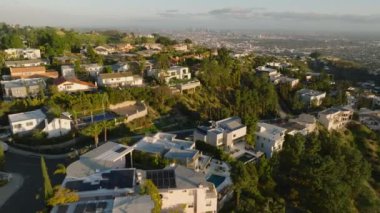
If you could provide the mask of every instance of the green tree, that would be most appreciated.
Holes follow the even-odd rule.
[[[44,197],[47,202],[50,199],[53,194],[53,190],[52,186],[48,172],[46,164],[43,156],[41,156],[41,167],[42,175],[44,183]]]
[[[87,136],[93,137],[94,139],[94,143],[96,147],[98,146],[99,142],[99,136],[102,131],[102,126],[96,123],[94,123],[87,127],[82,130],[81,133]]]
[[[144,181],[144,183],[141,188],[141,194],[149,194],[154,203],[154,208],[150,211],[153,213],[159,213],[161,212],[162,202],[158,189],[151,180],[148,179]]]
[[[192,44],[193,43],[191,39],[187,38],[184,40],[185,45],[186,44]]]
[[[1,143],[0,145],[0,170],[3,170],[5,165],[5,162],[4,149]]]
[[[112,73],[113,72],[112,67],[108,65],[109,66],[105,66],[104,68],[104,72],[107,73]]]
[[[107,131],[115,127],[115,122],[114,120],[104,121],[106,120],[102,121],[99,124],[102,129],[103,129],[104,137],[104,142],[107,142]]]

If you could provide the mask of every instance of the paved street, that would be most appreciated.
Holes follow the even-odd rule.
[[[43,209],[43,200],[39,199],[36,199],[41,191],[43,183],[40,166],[40,159],[36,157],[32,157],[19,155],[12,153],[6,153],[6,163],[5,170],[8,172],[20,174],[23,177],[24,181],[20,189],[15,193],[11,197],[0,209],[0,213],[22,213],[35,212]],[[60,159],[45,159],[49,170],[51,180],[53,185],[60,184],[64,177],[53,176],[51,173],[55,171],[56,164],[61,163],[65,164],[69,163],[64,160]]]
[[[13,173],[12,176],[11,180],[4,186],[0,187],[0,209],[8,199],[22,187],[23,183],[23,178],[21,175]]]

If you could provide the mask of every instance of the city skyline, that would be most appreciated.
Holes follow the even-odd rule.
[[[254,1],[242,0],[238,1],[224,0],[220,1],[212,0],[205,1],[195,0],[191,1],[187,0],[176,1],[170,0],[164,0],[158,1],[148,0],[143,4],[139,1],[132,0],[127,2],[119,0],[108,1],[102,0],[83,0],[79,1],[69,0],[65,1],[61,0],[54,1],[40,0],[31,1],[23,0],[12,1],[4,0],[0,4],[0,21],[12,24],[39,26],[88,27],[126,28],[130,27],[174,29],[200,28],[234,30],[240,29],[253,30],[262,29],[260,30],[309,31],[380,32],[380,2],[373,0],[356,1],[352,0],[346,1],[339,0],[331,1],[324,0],[318,1],[284,0],[280,2],[272,0],[258,0]]]

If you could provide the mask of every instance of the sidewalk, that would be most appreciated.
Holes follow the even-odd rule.
[[[12,178],[5,186],[1,187],[0,188],[0,208],[4,205],[9,198],[20,189],[23,184],[24,180],[24,179],[21,175],[14,173],[12,173]]]

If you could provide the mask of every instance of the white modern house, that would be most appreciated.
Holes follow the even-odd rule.
[[[320,106],[322,103],[324,98],[326,98],[326,94],[327,93],[314,90],[306,89],[302,89],[298,91],[297,90],[297,95],[299,96],[301,101],[308,106]]]
[[[281,150],[285,139],[286,129],[270,124],[259,122],[258,124],[257,122],[256,141],[256,150],[263,152],[266,156],[267,158],[271,158],[273,154],[273,153],[277,152]]]
[[[113,105],[109,105],[109,110],[122,117],[126,118],[125,122],[128,123],[132,121],[137,119],[142,118],[148,115],[148,109],[146,105],[143,101],[139,102],[135,101],[127,101]]]
[[[213,183],[207,182],[203,173],[199,173],[179,165],[173,167],[169,167],[162,170],[148,170],[144,172],[143,179],[149,179],[156,185],[162,197],[162,212],[169,212],[180,208],[184,213],[217,213],[217,202],[218,194]]]
[[[101,55],[106,56],[113,53],[114,51],[115,53],[115,48],[108,46],[98,46],[94,48],[94,50],[97,54]]]
[[[98,76],[99,72],[100,74],[104,68],[102,65],[99,65],[95,63],[91,64],[85,64],[81,65],[81,69],[82,67],[84,71],[88,73],[91,77],[94,77]]]
[[[7,49],[3,51],[6,53],[6,57],[9,59],[37,59],[41,58],[41,53],[39,49],[27,48],[10,48],[12,49]]]
[[[129,163],[132,165],[132,153],[134,149],[133,147],[126,146],[122,144],[112,142],[108,142],[80,156],[79,160],[76,161],[69,165],[67,168],[66,180],[69,180],[87,177],[97,173],[106,171],[114,169],[121,169],[126,168],[126,164]]]
[[[148,72],[147,75],[150,76],[155,77],[158,79],[163,79],[168,85],[172,79],[185,80],[190,80],[191,78],[191,74],[188,67],[177,66],[173,66],[166,70],[156,70],[154,69]]]
[[[176,51],[181,52],[187,52],[188,50],[188,45],[186,44],[175,44],[177,45],[173,45],[173,49]]]
[[[380,110],[375,110],[373,111],[368,109],[362,108],[359,112],[359,121],[364,125],[371,129],[371,130],[378,131],[380,130]]]
[[[63,136],[71,131],[71,120],[65,117],[57,118],[50,118],[40,109],[36,110],[22,113],[12,114],[8,115],[9,122],[11,129],[12,134],[25,134],[30,132],[36,129],[40,129],[42,132],[46,133],[48,138]]]
[[[172,160],[176,162],[189,168],[196,169],[198,166],[198,159],[200,154],[198,150],[195,149],[195,142],[178,139],[177,140],[176,135],[172,134],[164,133],[158,133],[153,136],[147,136],[143,138],[137,143],[134,145],[134,149],[139,151],[156,155],[161,156],[167,159]]]
[[[324,110],[318,113],[318,118],[319,122],[323,124],[323,125],[328,131],[337,130],[343,128],[352,120],[353,114],[354,113],[352,109],[348,107],[335,107]]]
[[[215,122],[211,120],[211,126],[198,126],[194,132],[194,141],[203,141],[211,145],[218,147],[223,147],[228,149],[233,148],[234,144],[244,140],[247,132],[247,127],[244,125],[239,117],[231,117]]]
[[[291,78],[286,76],[282,76],[278,78],[278,83],[281,84],[286,84],[290,86],[292,88],[296,87],[299,83],[299,79],[295,78]]]
[[[127,72],[130,68],[129,64],[127,63],[122,62],[118,62],[118,63],[111,65],[112,71],[116,73],[125,72]]]
[[[278,73],[277,69],[270,68],[266,66],[260,66],[256,68],[256,73],[260,75],[265,75],[269,77],[277,75]]]
[[[76,78],[66,78],[62,76],[54,81],[54,85],[57,86],[59,92],[65,92],[72,93],[76,92],[93,91],[97,89],[97,86],[90,82],[88,82],[82,81]]]
[[[287,62],[268,62],[267,64],[266,62],[266,67],[268,67],[278,69],[282,69],[287,68],[292,66],[292,64]]]
[[[20,79],[8,81],[0,81],[1,89],[2,89],[3,99],[10,99],[31,97],[35,97],[39,95],[41,91],[45,91],[46,85],[45,81],[41,78],[34,78],[32,79]]]
[[[76,77],[75,76],[75,69],[73,65],[62,65],[61,68],[61,76],[65,77],[66,78]]]
[[[14,134],[25,133],[35,129],[36,127],[46,119],[46,115],[39,109],[37,110],[22,113],[12,114],[8,115],[9,122],[12,134]]]
[[[9,68],[14,67],[29,67],[44,66],[48,64],[48,62],[47,60],[39,59],[28,59],[30,60],[25,60],[9,61],[5,61],[5,66]]]
[[[137,75],[133,75],[132,72],[123,72],[121,73],[103,73],[98,75],[97,82],[99,86],[104,87],[117,87],[136,86],[141,86],[143,85],[143,81],[142,77]]]

